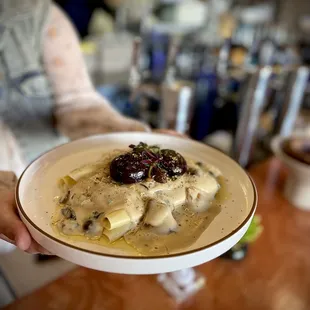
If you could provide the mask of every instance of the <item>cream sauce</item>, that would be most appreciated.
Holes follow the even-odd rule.
[[[185,174],[173,181],[169,181],[164,184],[151,180],[129,185],[121,185],[112,181],[109,175],[109,166],[112,159],[125,151],[117,151],[104,157],[102,161],[96,165],[97,170],[79,180],[70,190],[69,200],[63,205],[57,207],[53,222],[54,226],[62,235],[70,235],[70,239],[74,239],[97,243],[107,246],[123,248],[124,241],[143,255],[162,255],[181,248],[191,246],[204,231],[221,210],[219,202],[223,188],[219,190],[221,181],[221,177],[216,173],[218,177],[214,176],[218,169],[198,165],[190,159],[186,159],[189,167],[198,171],[197,175]],[[119,209],[125,209],[130,217],[134,228],[120,240],[109,244],[104,236],[96,228],[96,233],[93,237],[83,231],[83,224],[93,216],[94,212],[101,214],[112,212]],[[177,224],[177,230],[164,235],[155,227],[150,227],[143,224],[143,218],[147,209],[148,203],[151,199],[163,202],[168,205]],[[189,196],[187,190],[190,188],[195,188],[193,200],[195,201],[199,198],[203,198],[203,205],[199,207],[199,212],[188,203]],[[76,218],[74,221],[65,220],[61,211],[62,207],[68,207],[73,210]],[[76,228],[64,229],[64,221],[77,223]],[[96,221],[101,224],[100,216]]]

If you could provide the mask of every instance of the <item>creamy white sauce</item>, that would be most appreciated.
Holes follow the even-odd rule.
[[[96,170],[83,177],[69,189],[68,199],[57,210],[55,225],[62,234],[73,236],[85,236],[85,240],[92,238],[100,239],[102,236],[104,215],[120,209],[125,209],[131,220],[131,229],[124,237],[127,243],[134,247],[137,251],[144,255],[153,254],[164,254],[173,249],[191,245],[207,227],[215,216],[220,212],[220,207],[213,203],[216,194],[220,188],[218,179],[220,174],[218,169],[196,163],[186,158],[189,169],[197,171],[195,176],[187,173],[179,177],[174,181],[170,180],[166,183],[159,183],[152,180],[147,180],[139,183],[127,185],[115,183],[109,176],[109,167],[112,159],[125,151],[117,151],[104,157],[96,166]],[[154,227],[144,224],[144,219],[151,200],[168,206],[170,214],[160,226]],[[61,209],[68,208],[74,212],[74,219],[65,219]],[[85,230],[85,223],[90,220],[92,221],[91,229]]]

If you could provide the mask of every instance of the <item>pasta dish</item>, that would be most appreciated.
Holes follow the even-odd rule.
[[[216,197],[221,187],[221,174],[215,167],[211,167],[206,163],[196,162],[183,156],[176,151],[148,145],[142,142],[137,145],[130,145],[129,150],[117,150],[105,155],[98,162],[84,166],[73,171],[59,180],[60,195],[56,199],[57,206],[53,224],[62,235],[83,237],[87,241],[99,240],[106,237],[111,244],[122,238],[127,243],[143,255],[152,254],[163,254],[193,244],[214,218],[221,210],[220,205],[216,203]]]

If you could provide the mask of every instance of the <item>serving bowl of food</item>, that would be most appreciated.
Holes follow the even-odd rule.
[[[310,210],[310,192],[309,188],[310,180],[310,136],[305,134],[296,133],[296,134],[286,137],[276,136],[272,142],[272,148],[275,154],[287,167],[289,171],[284,190],[285,197],[295,206],[304,210]]]
[[[135,274],[147,274],[169,272],[202,264],[219,256],[236,244],[247,230],[255,212],[257,201],[256,189],[251,179],[239,165],[223,153],[206,145],[190,140],[166,135],[150,133],[116,133],[90,137],[75,141],[56,148],[43,155],[29,165],[20,178],[16,190],[16,200],[19,213],[34,239],[49,251],[74,263],[94,269],[118,273]]]

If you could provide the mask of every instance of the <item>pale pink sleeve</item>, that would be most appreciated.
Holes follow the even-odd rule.
[[[5,183],[4,179],[7,179],[7,176],[11,174],[19,177],[25,168],[25,163],[22,156],[22,153],[15,138],[13,134],[7,126],[0,120],[0,190]]]
[[[121,115],[112,107],[108,101],[95,91],[87,71],[81,51],[77,35],[71,23],[62,11],[54,4],[52,8],[44,39],[43,56],[44,66],[52,88],[53,95],[55,99],[55,112],[58,128],[65,134],[72,138],[77,138],[93,134],[117,131],[143,131],[148,130],[148,127],[141,123],[125,117]]]
[[[25,167],[25,163],[23,162],[20,150],[14,137],[11,131],[0,121],[0,210],[2,207],[2,196],[3,192],[10,191],[14,191],[17,180],[16,176],[20,176]],[[0,232],[0,254],[4,253],[9,252],[15,249],[15,246],[10,243],[6,242],[7,238],[2,234]],[[1,210],[1,214],[0,219],[3,215],[3,210]]]

